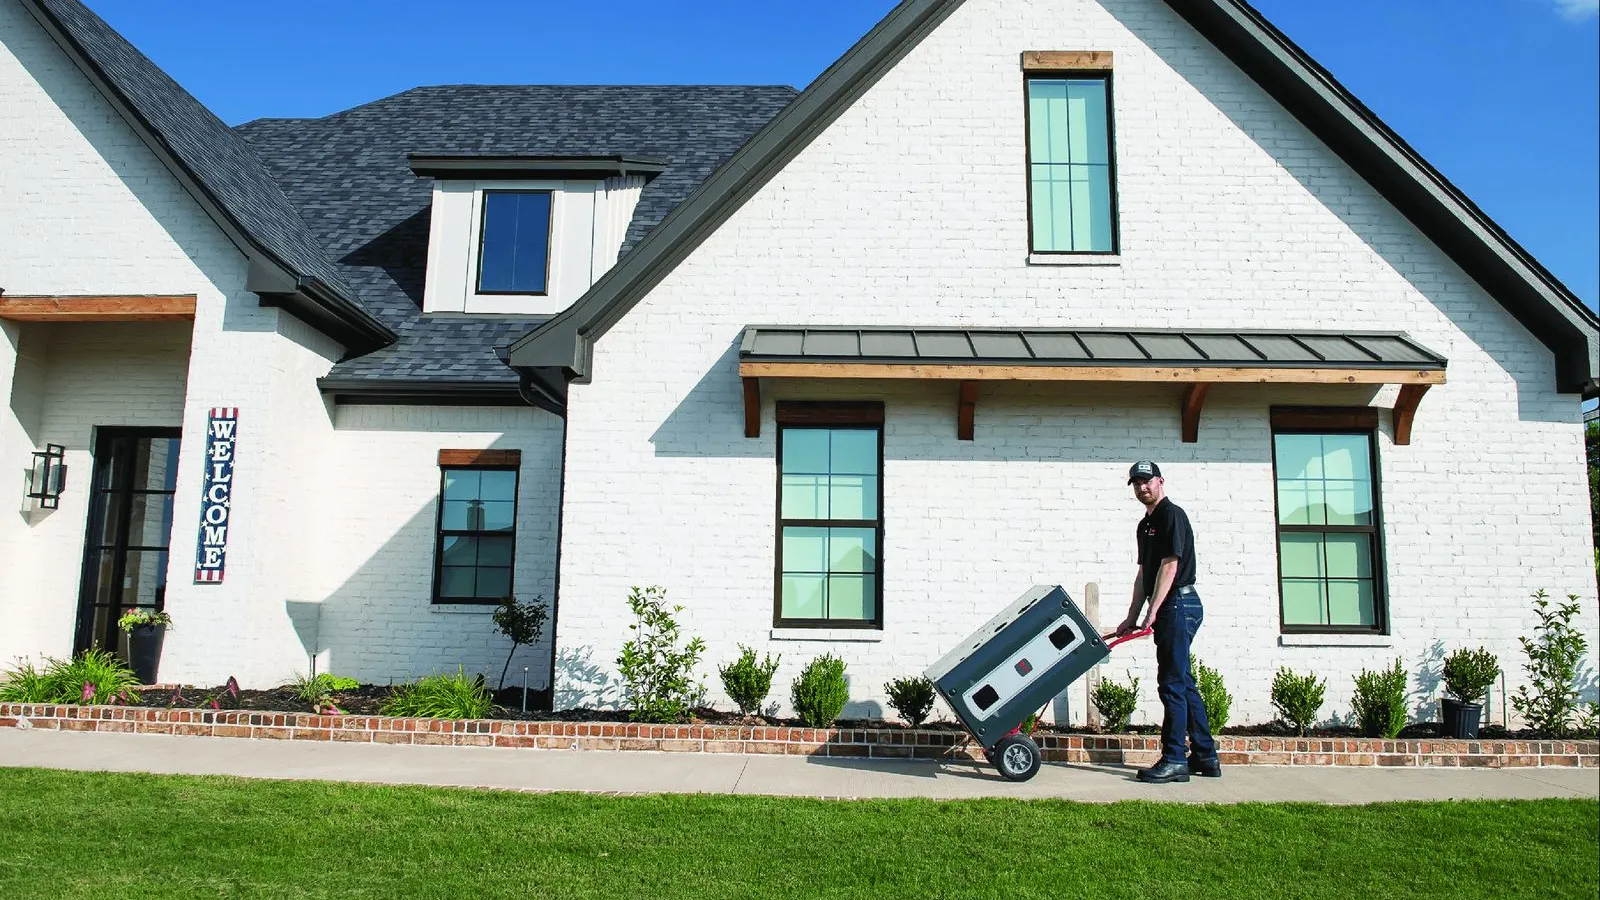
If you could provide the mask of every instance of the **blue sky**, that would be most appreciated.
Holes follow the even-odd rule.
[[[778,4],[723,0],[610,0],[604,3],[498,0],[459,0],[447,5],[409,0],[279,0],[270,4],[199,0],[87,0],[92,7],[230,125],[265,116],[320,116],[424,83],[733,83],[806,85],[893,6],[893,0],[818,0]],[[1323,65],[1593,308],[1600,297],[1600,0],[1256,0],[1255,6]]]

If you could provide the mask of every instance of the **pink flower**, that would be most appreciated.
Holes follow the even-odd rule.
[[[93,683],[85,682],[82,692],[81,699],[81,703],[88,703],[93,700],[96,693],[96,687]]]

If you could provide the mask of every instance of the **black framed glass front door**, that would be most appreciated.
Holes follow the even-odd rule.
[[[74,652],[98,646],[127,658],[126,638],[115,625],[123,611],[137,607],[163,609],[179,448],[180,429],[143,429],[103,427],[96,430],[92,488]]]

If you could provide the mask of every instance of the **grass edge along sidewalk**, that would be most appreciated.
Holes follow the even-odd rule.
[[[6,769],[0,780],[0,896],[20,898],[247,896],[258,897],[521,896],[600,897],[1128,897],[1217,895],[1247,897],[1594,897],[1600,884],[1594,848],[1600,839],[1600,803],[1591,800],[1469,801],[1340,807],[1305,804],[1182,805],[1141,802],[1095,805],[1058,801],[815,800],[697,795],[618,797],[196,777]]]

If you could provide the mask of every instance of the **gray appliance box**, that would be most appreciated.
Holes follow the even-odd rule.
[[[960,720],[987,750],[1110,654],[1094,626],[1060,586],[1035,585],[924,672]]]

